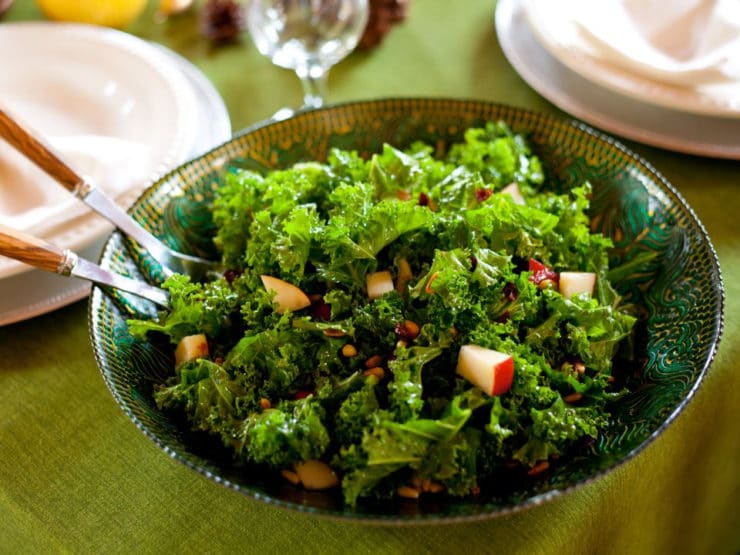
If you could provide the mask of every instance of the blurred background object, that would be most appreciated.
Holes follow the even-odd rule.
[[[278,66],[293,70],[299,78],[304,90],[303,108],[315,108],[323,105],[327,92],[328,75],[331,68],[354,50],[366,28],[369,17],[369,0],[250,0],[247,11],[247,25],[252,39],[259,52]]]
[[[244,7],[239,0],[207,0],[200,13],[200,26],[202,34],[208,38],[215,46],[239,41],[241,32],[246,28]]]
[[[160,21],[165,21],[168,17],[177,15],[187,10],[193,6],[193,0],[159,0],[157,11],[155,17]]]
[[[0,0],[0,17],[8,10],[13,3],[13,0]]]
[[[36,0],[39,6],[47,17],[54,20],[86,23],[119,28],[125,27],[136,19],[143,11],[147,5],[147,0],[78,0],[74,1],[64,0]]]
[[[409,0],[370,0],[368,21],[364,32],[358,44],[358,49],[369,49],[380,44],[391,30],[393,26],[405,20],[408,10],[409,4]]]

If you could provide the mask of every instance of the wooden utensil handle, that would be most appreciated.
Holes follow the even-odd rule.
[[[68,254],[54,245],[25,233],[0,224],[0,254],[49,272],[68,274],[67,266]]]
[[[59,157],[50,146],[29,129],[8,113],[4,107],[0,106],[0,136],[22,153],[71,192],[77,194],[79,189],[85,185],[85,180]]]

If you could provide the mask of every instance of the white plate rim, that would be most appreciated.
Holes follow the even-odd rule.
[[[198,103],[201,116],[201,126],[198,130],[196,144],[186,158],[198,156],[230,139],[232,132],[230,118],[224,101],[214,86],[198,68],[182,56],[158,43],[150,43],[156,48],[176,62],[188,79],[189,85],[193,87]],[[43,280],[49,288],[49,294],[41,298],[32,300],[30,304],[24,299],[0,309],[0,327],[24,321],[48,313],[83,299],[90,295],[91,284],[81,280],[65,278],[28,267],[29,277]],[[103,232],[100,237],[78,253],[96,261],[107,234]],[[6,290],[14,287],[13,281],[24,279],[28,276],[16,274],[8,278],[3,285],[0,277],[0,285]],[[20,284],[16,283],[15,288],[21,288]]]
[[[680,136],[673,130],[650,128],[644,125],[644,121],[627,121],[622,114],[615,114],[611,103],[620,103],[619,107],[628,115],[632,109],[636,113],[667,121],[684,121],[703,126],[730,126],[735,135],[740,136],[740,119],[722,119],[687,113],[644,103],[637,100],[619,95],[588,80],[571,70],[552,56],[536,39],[526,23],[521,0],[498,0],[495,12],[495,25],[500,45],[507,59],[523,80],[542,96],[564,111],[604,130],[645,144],[688,154],[735,160],[740,160],[740,140],[722,143],[717,137],[724,134],[718,131],[714,137],[699,142],[695,136]],[[570,87],[578,90],[579,94],[575,94],[555,85],[557,79],[568,80],[574,84]],[[595,97],[608,98],[612,101],[596,108],[593,103]],[[523,51],[527,48],[531,49],[530,55]]]
[[[165,54],[138,37],[114,29],[77,23],[41,22],[16,22],[3,24],[0,28],[0,34],[14,33],[29,40],[36,36],[43,37],[44,46],[52,48],[55,40],[70,41],[83,40],[119,50],[125,56],[131,57],[132,63],[144,63],[150,71],[156,72],[169,87],[168,91],[159,91],[168,96],[168,101],[173,103],[175,113],[180,114],[181,119],[173,122],[172,141],[162,159],[155,162],[149,176],[136,186],[131,188],[125,193],[116,197],[116,201],[123,207],[128,207],[150,183],[177,164],[183,162],[190,153],[196,140],[196,100],[195,93],[186,76],[174,66]],[[89,211],[65,225],[65,230],[42,237],[63,248],[81,250],[100,237],[110,232],[112,228],[106,220]],[[28,267],[16,261],[1,259],[0,264],[0,279],[30,271]]]
[[[526,19],[529,23],[529,29],[541,45],[556,59],[571,70],[587,80],[618,93],[646,103],[694,114],[717,117],[740,118],[740,82],[733,85],[738,90],[739,100],[733,104],[715,98],[698,90],[655,81],[628,71],[600,60],[584,52],[565,47],[543,28],[541,21],[527,17],[524,9]]]

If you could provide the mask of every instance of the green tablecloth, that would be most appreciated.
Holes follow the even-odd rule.
[[[322,519],[270,507],[223,488],[170,459],[138,431],[113,401],[97,371],[88,339],[85,301],[53,313],[0,329],[0,552],[176,552],[319,553],[437,552],[570,553],[737,553],[740,548],[740,447],[737,361],[740,356],[740,163],[681,155],[628,142],[629,146],[650,160],[683,194],[709,230],[721,262],[727,294],[726,327],[718,356],[694,400],[662,436],[632,461],[599,480],[547,504],[505,518],[457,525],[382,527]],[[528,87],[505,60],[496,38],[493,20],[495,2],[474,1],[413,0],[407,22],[396,28],[380,48],[351,56],[331,72],[330,101],[398,95],[455,96],[497,101],[555,113],[559,111]],[[241,45],[214,49],[200,35],[193,15],[155,25],[150,11],[128,31],[162,43],[190,59],[211,79],[225,99],[235,130],[258,121],[284,105],[297,105],[302,94],[296,77],[262,59],[245,35]],[[17,0],[3,22],[42,18],[31,0]]]

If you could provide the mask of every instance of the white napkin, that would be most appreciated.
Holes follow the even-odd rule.
[[[527,0],[526,7],[528,17],[535,28],[551,34],[561,47],[577,50],[636,74],[659,82],[685,86],[696,86],[740,81],[740,0]]]
[[[4,141],[0,140],[0,222],[11,227],[41,237],[91,211],[85,205],[44,173]],[[116,198],[132,187],[141,185],[149,176],[143,173],[152,166],[146,145],[114,137],[93,135],[73,135],[67,136],[48,137],[48,141],[75,170],[91,179],[94,184],[110,196]]]

